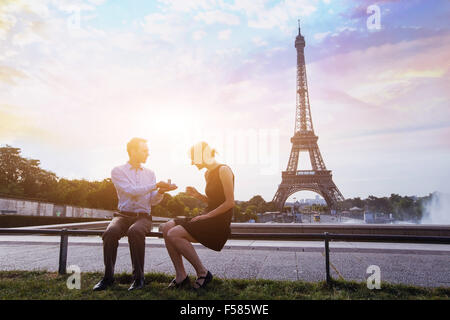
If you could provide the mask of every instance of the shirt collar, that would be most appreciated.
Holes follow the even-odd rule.
[[[127,162],[127,164],[126,164],[128,169],[130,170],[134,170],[138,171],[139,170],[143,170],[142,164],[140,164],[140,167],[136,169],[136,168],[133,167],[130,163],[131,162]]]

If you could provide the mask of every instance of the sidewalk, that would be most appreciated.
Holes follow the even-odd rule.
[[[396,243],[355,242],[337,242],[331,241],[329,245],[330,247],[330,252],[371,253],[403,253],[445,255],[450,255],[450,245],[440,244],[418,244]],[[324,252],[324,241],[281,241],[259,240],[228,240],[224,249],[243,250],[259,250],[282,251],[305,252]],[[60,244],[60,236],[10,235],[2,235],[0,238],[0,245],[7,244],[42,244]],[[98,236],[80,237],[74,236],[70,236],[68,241],[70,246],[102,246],[102,239]],[[146,237],[146,247],[151,248],[165,248],[164,240],[160,238]],[[125,237],[119,241],[119,245],[128,247],[127,238]],[[204,245],[198,244],[194,244],[194,248],[205,249]]]
[[[205,266],[217,277],[225,279],[235,278],[240,279],[266,279],[295,281],[300,280],[316,282],[325,280],[325,263],[323,242],[306,241],[300,242],[295,241],[229,240],[221,252],[210,250],[199,244],[195,244],[197,251]],[[368,276],[366,272],[369,265],[379,265],[382,281],[431,287],[450,286],[450,245],[442,245],[330,242],[330,267],[332,277],[350,280],[365,281]],[[56,272],[58,268],[59,250],[59,236],[0,236],[0,270],[46,270]],[[103,260],[102,241],[100,237],[77,237],[71,236],[69,241],[67,266],[78,265],[82,272],[103,271]],[[174,269],[161,238],[147,238],[145,264],[145,272],[160,272],[174,275]],[[120,242],[116,265],[116,272],[131,272],[131,263],[127,239],[123,238]],[[195,275],[194,269],[186,262],[186,270],[191,275]]]

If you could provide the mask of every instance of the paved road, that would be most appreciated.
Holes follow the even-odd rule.
[[[365,281],[367,277],[366,270],[369,265],[378,265],[381,270],[381,281],[409,284],[432,287],[441,286],[450,287],[450,245],[396,244],[354,243],[332,242],[330,256],[332,277],[350,280]],[[229,240],[223,251],[217,252],[207,249],[200,245],[196,245],[200,257],[215,276],[222,278],[266,279],[320,281],[325,279],[325,268],[322,242],[262,241]],[[51,236],[0,236],[0,270],[39,270],[58,271],[59,238]],[[68,265],[78,265],[82,272],[103,270],[101,238],[97,237],[69,237]],[[147,238],[145,272],[162,272],[170,274],[174,273],[173,267],[164,246],[162,239]],[[127,239],[122,239],[119,247],[116,268],[117,272],[131,272],[131,265]],[[191,275],[195,274],[193,268],[186,262],[186,269]]]

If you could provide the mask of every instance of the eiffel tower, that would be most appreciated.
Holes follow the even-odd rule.
[[[317,143],[318,139],[314,132],[310,108],[304,53],[305,41],[300,29],[300,20],[299,22],[299,32],[295,42],[295,47],[297,51],[296,111],[294,136],[291,139],[292,147],[290,156],[286,171],[282,171],[282,181],[272,201],[281,212],[288,197],[296,192],[306,190],[315,192],[321,195],[325,200],[330,210],[337,209],[337,203],[345,199],[334,183],[332,177],[331,170],[327,170],[323,160]],[[308,151],[312,170],[298,170],[299,156],[300,151]]]

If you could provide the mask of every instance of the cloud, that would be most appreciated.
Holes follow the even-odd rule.
[[[216,7],[217,5],[216,1],[214,0],[158,0],[158,3],[159,2],[166,6],[169,10],[185,12],[190,12],[196,10],[209,10]]]
[[[160,38],[165,41],[173,43],[184,33],[184,29],[178,18],[178,16],[174,14],[153,13],[145,16],[144,20],[141,24],[145,32],[156,36]]]
[[[232,29],[225,29],[227,30],[223,30],[218,33],[218,39],[221,40],[228,40],[230,37],[232,31],[230,30]]]
[[[204,22],[207,24],[212,24],[219,23],[217,24],[235,25],[239,25],[240,21],[239,17],[233,14],[217,10],[213,11],[201,12],[194,17],[195,20]]]
[[[230,6],[230,10],[241,12],[247,17],[249,28],[266,29],[278,28],[285,32],[289,32],[291,28],[290,24],[293,19],[297,19],[299,17],[307,17],[317,10],[315,5],[316,1],[308,0],[287,0],[271,5],[268,1],[262,0],[247,0],[243,1],[236,1],[234,4]]]
[[[429,130],[442,124],[442,119],[450,119],[450,111],[447,106],[450,97],[448,87],[450,76],[450,67],[447,63],[450,59],[450,34],[445,37],[433,37],[376,46],[330,57],[307,65],[308,81],[310,89],[310,98],[313,105],[313,119],[317,112],[322,119],[329,110],[333,110],[333,118],[325,129],[332,135],[347,137],[374,134],[388,134],[413,132],[419,130]],[[417,141],[417,146],[429,144],[427,140]]]
[[[263,40],[261,37],[254,37],[253,39],[252,37],[252,41],[256,46],[260,47],[269,45],[268,44],[268,42]]]
[[[332,33],[328,31],[329,32],[318,33],[314,34],[314,38],[319,41],[323,40],[324,38],[330,34]]]
[[[359,1],[354,1],[355,5],[349,10],[342,13],[343,16],[347,18],[360,20],[358,19],[367,19],[368,16],[367,9],[369,6],[374,5],[382,6],[382,4],[399,2],[401,0],[379,0],[375,2],[372,0],[357,0]],[[408,5],[407,1],[403,1],[401,5]]]
[[[18,78],[26,78],[25,74],[19,70],[15,69],[11,67],[5,66],[0,65],[0,82],[2,82],[6,83],[10,85],[17,83],[14,81]]]
[[[0,41],[2,40],[6,40],[7,36],[11,29],[15,26],[17,22],[17,18],[13,15],[8,13],[4,8],[0,6]]]
[[[38,22],[28,22],[24,23],[23,31],[19,33],[13,35],[12,40],[12,42],[13,46],[17,46],[22,47],[33,43],[38,42],[43,40],[41,36],[40,36],[43,24],[44,23]]]
[[[195,31],[192,36],[194,40],[198,41],[199,40],[203,39],[207,34],[206,32],[202,30],[197,30],[199,31]]]
[[[48,141],[50,140],[55,141],[56,138],[47,130],[38,126],[33,118],[24,116],[20,111],[24,111],[17,107],[3,104],[4,105],[0,105],[0,140],[4,143],[13,143],[19,139],[35,141]]]

